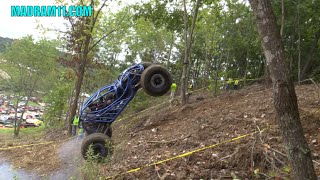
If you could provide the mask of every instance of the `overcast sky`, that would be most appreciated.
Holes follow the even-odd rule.
[[[39,5],[55,5],[53,0],[0,0],[0,36],[4,37],[15,38],[20,38],[27,35],[32,35],[36,37],[34,38],[39,38],[40,36],[39,30],[36,29],[37,25],[36,20],[37,20],[46,27],[50,27],[63,28],[63,21],[64,21],[62,17],[11,17],[11,5],[20,5],[18,6],[28,5],[32,6]],[[55,37],[53,33],[46,35],[52,38]]]
[[[42,36],[39,30],[36,28],[39,21],[44,27],[54,29],[66,30],[63,24],[65,20],[61,17],[11,17],[11,5],[22,6],[26,5],[30,6],[43,5],[47,6],[56,5],[54,0],[0,0],[0,36],[3,37],[16,38],[20,38],[27,35],[33,35],[37,39]],[[57,37],[54,32],[47,32],[45,36],[48,38],[52,39]],[[110,8],[114,11],[120,7],[117,5],[116,1],[111,1],[113,8]],[[132,3],[132,0],[127,1]]]

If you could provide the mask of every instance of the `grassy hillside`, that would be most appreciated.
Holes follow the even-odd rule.
[[[5,72],[7,74],[12,78],[13,78],[17,77],[19,73],[18,68],[14,65],[8,62],[2,61],[0,61],[0,70]],[[10,79],[5,79],[5,78],[0,76],[0,91],[4,91],[7,90],[8,86],[8,81],[10,81]]]
[[[9,38],[0,37],[0,53],[4,53],[6,49],[7,46],[10,46],[13,41],[13,39]]]

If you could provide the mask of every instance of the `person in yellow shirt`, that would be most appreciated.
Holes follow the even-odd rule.
[[[172,103],[174,99],[177,86],[176,83],[172,83],[171,87],[170,91],[171,89],[170,98],[170,104],[172,107]]]
[[[238,88],[239,80],[235,80],[234,83],[234,90],[237,90]]]
[[[231,79],[233,78],[229,78],[227,81],[226,91],[227,89],[227,91],[232,88],[233,82],[235,82]]]
[[[79,124],[79,116],[76,115],[73,120],[73,125],[72,123],[73,127],[72,130],[72,134],[74,137],[77,133],[77,128]]]

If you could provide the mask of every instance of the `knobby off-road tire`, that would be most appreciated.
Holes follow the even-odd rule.
[[[146,68],[142,74],[140,81],[140,83],[144,91],[148,94],[152,96],[161,96],[167,93],[170,89],[172,82],[172,78],[170,74],[167,70],[167,69],[160,65],[152,65],[147,68]]]
[[[150,62],[143,62],[141,63],[144,68],[145,69],[154,64]]]
[[[85,137],[82,143],[81,148],[81,153],[84,159],[88,159],[87,154],[88,151],[91,144],[92,144],[93,151],[93,155],[98,155],[101,157],[106,157],[110,155],[111,155],[112,151],[111,140],[108,136],[102,133],[94,133]]]
[[[144,68],[144,70],[148,68],[150,66],[154,64],[150,62],[142,62],[141,64]],[[140,79],[139,82],[136,86],[135,84],[135,90],[137,91],[142,88],[141,81]]]

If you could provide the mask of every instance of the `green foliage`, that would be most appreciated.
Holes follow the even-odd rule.
[[[36,43],[30,35],[21,39],[13,41],[10,47],[6,50],[5,57],[8,62],[15,67],[18,72],[16,76],[12,76],[8,84],[8,89],[12,92],[18,97],[25,96],[29,99],[30,97],[34,96],[39,92],[43,90],[48,90],[52,83],[50,75],[54,72],[55,62],[58,52],[56,48],[57,43],[54,41],[50,41],[42,39]],[[20,126],[18,121],[15,125],[14,132],[15,136],[19,136]],[[17,102],[21,102],[21,98],[17,98]]]
[[[83,88],[85,92],[90,93],[95,91],[103,86],[112,82],[118,77],[120,73],[119,69],[115,68],[110,68],[107,66],[103,66],[103,68],[96,67],[94,68],[88,68],[85,77],[85,83],[83,84]]]
[[[318,83],[320,80],[320,66],[315,69],[313,71],[311,75],[311,78],[317,81]]]
[[[94,154],[93,156],[93,151],[92,146],[91,146],[88,151],[87,156],[88,156],[88,160],[87,160],[82,164],[81,171],[82,174],[85,179],[99,179],[99,172],[102,165],[103,164],[99,163],[96,161],[98,157],[97,158]]]
[[[11,78],[16,79],[18,76],[18,69],[15,65],[11,64],[8,62],[0,62],[0,70],[1,70],[8,74]],[[10,81],[12,80],[10,79],[7,80],[0,77],[0,91],[10,91],[11,85]]]
[[[29,95],[31,91],[42,90],[48,82],[48,78],[54,68],[55,64],[55,59],[57,56],[57,50],[55,49],[56,43],[51,41],[48,41],[43,39],[35,43],[33,42],[33,38],[30,36],[23,38],[19,40],[14,41],[5,54],[5,56],[9,63],[15,66],[17,74],[11,79],[12,91],[19,93],[23,93]]]
[[[112,154],[113,152],[113,147],[111,143],[112,142],[108,142],[107,144],[106,142],[106,146],[110,152],[110,156],[109,156],[103,158],[96,154],[94,152],[92,144],[90,145],[86,154],[87,159],[86,160],[84,164],[83,164],[81,168],[81,172],[85,180],[86,179],[99,179],[103,178],[100,175],[100,168],[101,168],[103,164],[105,164],[109,162]]]
[[[289,61],[292,75],[296,81],[298,77],[299,38],[300,33],[300,42],[301,64],[301,71],[304,69],[310,58],[310,65],[305,72],[307,77],[317,77],[314,73],[320,65],[318,60],[320,56],[319,46],[320,28],[319,18],[320,14],[319,9],[320,5],[320,1],[296,1],[284,0],[285,8],[285,22],[284,27],[283,42],[285,49],[288,61]],[[273,1],[273,8],[277,18],[280,27],[281,21],[281,1]]]
[[[133,6],[133,7],[137,13],[135,13],[135,19],[138,19],[142,17],[147,20],[154,23],[157,28],[161,27],[160,28],[164,27],[169,30],[171,31],[175,31],[182,32],[183,28],[183,12],[182,10],[176,2],[164,0],[155,0],[144,4],[140,6],[139,5]],[[167,7],[171,7],[170,11],[169,9],[168,11]],[[191,21],[189,21],[189,26],[191,23]],[[192,18],[188,18],[189,20]]]
[[[66,111],[68,106],[68,99],[70,94],[71,84],[66,82],[60,81],[59,81],[54,84],[54,88],[43,98],[47,105],[44,117],[45,122],[48,127],[53,126],[59,126],[61,127],[64,123],[62,122],[64,122],[62,118]]]
[[[5,53],[7,47],[9,47],[13,41],[13,39],[9,38],[0,37],[0,53]],[[1,55],[0,57],[1,59]]]

